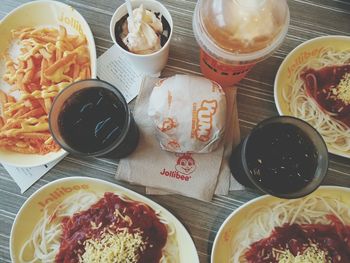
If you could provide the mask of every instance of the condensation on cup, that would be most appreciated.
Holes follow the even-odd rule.
[[[240,81],[256,63],[263,60],[271,55],[282,43],[287,33],[290,19],[289,9],[286,0],[198,0],[194,13],[193,24],[194,35],[200,47],[200,65],[202,73],[208,78],[217,82],[223,86],[231,86]]]

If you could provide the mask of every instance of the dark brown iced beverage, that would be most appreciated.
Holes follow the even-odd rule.
[[[74,83],[68,87],[58,96],[53,105],[50,115],[50,128],[54,138],[63,149],[74,154],[91,156],[120,158],[124,157],[130,153],[136,148],[138,141],[138,130],[127,104],[121,93],[113,86],[105,82],[97,80],[87,80]]]

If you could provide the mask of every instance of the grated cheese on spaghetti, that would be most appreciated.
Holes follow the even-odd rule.
[[[305,250],[303,254],[295,256],[288,250],[283,251],[279,250],[278,251],[278,263],[330,263],[331,261],[329,260],[325,251],[321,250],[315,246],[311,246]]]
[[[335,92],[336,97],[344,102],[345,105],[349,105],[350,103],[350,73],[346,73],[341,80],[337,87],[333,92],[334,94]]]
[[[146,247],[146,243],[142,239],[141,232],[129,233],[125,227],[120,232],[114,233],[107,229],[102,235],[100,239],[87,239],[84,243],[85,252],[79,258],[79,263],[96,263],[100,262],[109,263],[134,263],[138,261],[140,251],[143,251]]]

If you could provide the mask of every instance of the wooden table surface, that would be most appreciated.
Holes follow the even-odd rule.
[[[256,66],[238,86],[238,106],[241,137],[245,136],[257,122],[269,117],[278,115],[273,98],[273,85],[275,76],[279,66],[287,54],[297,46],[307,40],[324,35],[345,35],[350,36],[350,2],[346,0],[288,0],[291,14],[291,24],[286,38],[282,46],[273,56]],[[144,193],[144,188],[130,185],[126,183],[116,182],[114,176],[118,164],[117,160],[85,158],[79,158],[68,156],[26,192],[21,195],[18,187],[1,165],[0,168],[0,262],[10,262],[9,246],[10,232],[16,214],[25,200],[35,191],[49,182],[61,178],[80,175],[88,177],[94,177],[117,183],[140,193]],[[173,213],[185,226],[188,230],[195,243],[201,262],[210,262],[211,248],[218,229],[227,216],[239,206],[261,194],[252,188],[242,191],[231,191],[228,196],[215,196],[211,202],[207,203],[176,195],[169,196],[149,197]],[[192,29],[192,18],[196,0],[166,0],[161,2],[169,9],[174,21],[174,33],[170,48],[170,55],[168,64],[161,75],[170,76],[177,73],[194,74],[200,74],[199,63],[199,49],[194,37]],[[113,45],[109,32],[109,22],[114,11],[124,1],[120,0],[66,0],[61,1],[72,6],[82,14],[90,25],[95,38],[97,54],[100,55]],[[331,155],[328,175],[323,184],[350,187],[350,160],[345,158]],[[0,18],[4,17],[10,11],[28,1],[24,0],[2,0],[0,6]]]

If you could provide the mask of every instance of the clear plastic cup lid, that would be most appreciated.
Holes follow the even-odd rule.
[[[289,23],[289,10],[286,0],[200,0],[197,7],[199,12],[199,22],[202,26],[206,35],[217,46],[227,52],[238,54],[249,54],[267,49],[272,50],[276,48],[283,40],[287,31]]]

